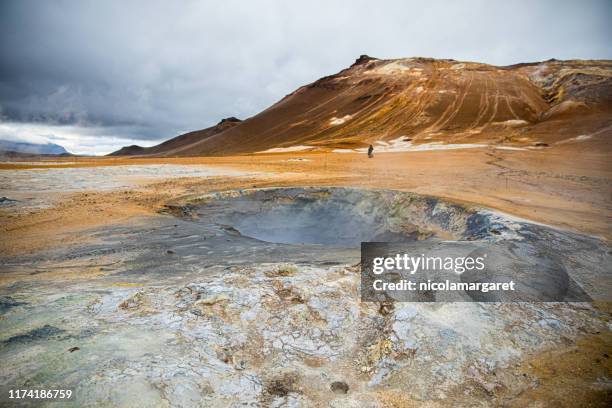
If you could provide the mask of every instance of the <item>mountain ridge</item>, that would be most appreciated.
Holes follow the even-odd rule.
[[[612,110],[612,60],[555,60],[499,66],[481,63],[419,57],[383,60],[361,54],[351,66],[298,88],[258,114],[229,126],[219,128],[223,121],[213,127],[179,136],[141,153],[145,155],[166,156],[228,155],[287,149],[321,150],[330,151],[359,149],[371,144],[390,149],[398,145],[483,143],[513,147],[540,146],[557,142],[560,138],[595,133],[610,125],[609,117]]]
[[[26,154],[57,155],[69,155],[70,153],[62,146],[57,144],[51,143],[40,144],[25,142],[18,142],[6,140],[0,140],[0,152],[15,154]]]
[[[143,147],[136,145],[126,146],[116,151],[109,154],[109,156],[138,155],[153,155],[163,153],[167,155],[172,155],[173,150],[201,141],[216,134],[224,131],[242,122],[241,120],[234,117],[229,117],[223,119],[215,125],[205,129],[188,132],[177,136],[152,147]]]

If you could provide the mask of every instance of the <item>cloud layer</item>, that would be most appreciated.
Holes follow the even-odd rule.
[[[297,87],[350,65],[360,53],[383,58],[422,56],[481,61],[500,65],[553,58],[612,58],[612,7],[608,1],[527,1],[505,2],[475,1],[454,2],[364,1],[321,1],[299,2],[273,1],[244,2],[160,1],[12,1],[0,3],[0,37],[3,45],[0,55],[0,139],[56,142],[77,153],[107,153],[127,143],[153,144],[182,132],[207,127],[230,115],[244,118],[257,113]]]

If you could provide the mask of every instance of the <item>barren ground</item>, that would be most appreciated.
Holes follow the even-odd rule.
[[[377,154],[370,160],[364,154],[304,153],[300,152],[205,158],[79,158],[53,159],[53,163],[0,163],[0,194],[18,202],[0,207],[0,249],[5,259],[36,254],[42,251],[69,247],[93,239],[90,230],[100,227],[141,223],[148,217],[163,217],[159,213],[169,204],[182,202],[186,197],[209,192],[258,187],[301,186],[344,186],[378,189],[392,189],[442,197],[463,203],[487,207],[527,220],[602,238],[608,242],[612,236],[612,167],[607,146],[589,144],[571,144],[550,149],[520,151],[485,148],[463,150],[410,152]],[[538,383],[538,387],[526,386],[524,390],[494,389],[497,398],[510,406],[526,406],[528,402],[539,401],[544,406],[605,406],[610,396],[608,391],[611,372],[609,356],[612,345],[609,332],[594,331],[582,333],[562,347],[556,346],[536,355],[526,356],[522,362],[498,373],[501,378],[507,375],[523,376]],[[94,267],[72,263],[64,268],[58,267],[32,275],[21,270],[2,270],[0,285],[6,289],[11,285],[41,279],[64,281],[83,281],[108,273],[101,257]],[[54,179],[58,186],[48,190],[43,184],[50,180],[29,175],[16,185],[15,179],[32,169],[52,175],[60,169],[80,169],[78,184],[69,171]],[[415,406],[419,403],[392,392],[379,391],[378,400],[389,406]],[[134,172],[126,175],[123,167],[117,167],[121,183],[108,185],[109,174],[99,171],[112,166],[133,166]],[[595,304],[593,310],[609,323],[609,304]],[[462,402],[464,389],[458,388],[447,396]],[[154,169],[162,164],[177,166],[156,175]]]
[[[82,191],[70,192],[73,181],[65,177],[66,191],[44,191],[43,196],[54,206],[25,212],[16,212],[9,207],[0,209],[1,230],[11,238],[2,241],[0,249],[9,255],[66,242],[57,238],[59,233],[69,240],[77,240],[79,229],[121,221],[135,215],[154,214],[168,202],[183,195],[243,188],[274,186],[343,186],[394,189],[438,196],[461,202],[477,204],[533,221],[610,239],[612,210],[612,168],[607,150],[558,148],[543,151],[509,151],[494,149],[479,149],[379,154],[369,161],[364,154],[309,154],[291,153],[227,157],[142,159],[92,158],[66,159],[67,165],[59,165],[56,159],[50,167],[41,163],[20,165],[11,163],[0,164],[0,169],[71,168],[128,165],[156,165],[161,164],[200,165],[240,171],[235,177],[215,176],[205,178],[185,177],[162,180],[151,178],[134,179],[123,188],[100,191],[95,185],[107,180],[92,180],[91,185],[83,184]],[[16,197],[33,197],[38,195],[31,190],[19,193]]]

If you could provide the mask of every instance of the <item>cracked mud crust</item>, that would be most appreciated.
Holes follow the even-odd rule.
[[[431,224],[426,216],[413,217],[408,228],[387,230],[421,238],[457,239],[465,232],[464,214],[480,212],[490,221],[520,226],[519,233],[533,238],[566,261],[565,266],[591,294],[608,292],[600,276],[609,264],[592,257],[598,253],[608,256],[609,168],[605,153],[590,150],[578,156],[564,146],[551,153],[489,150],[454,151],[380,155],[369,161],[358,155],[286,154],[212,158],[163,159],[174,164],[228,166],[246,174],[162,180],[136,180],[126,188],[73,192],[1,194],[18,202],[0,208],[2,234],[11,238],[1,241],[0,308],[2,368],[0,372],[1,387],[34,385],[72,387],[77,397],[72,406],[100,404],[130,406],[134,394],[144,406],[230,406],[248,402],[255,406],[449,406],[522,406],[533,399],[535,406],[562,406],[562,396],[575,407],[580,399],[599,406],[609,398],[609,354],[610,310],[597,303],[501,304],[363,304],[359,302],[359,253],[353,248],[290,244],[254,239],[236,223],[220,225],[205,222],[207,209],[193,198],[231,191],[259,191],[263,188],[318,186],[352,187],[374,197],[382,189],[408,192],[419,197],[435,197],[460,209],[454,229]],[[491,240],[512,237],[512,228],[487,228]],[[115,164],[155,164],[155,159],[112,159]],[[97,167],[111,163],[110,159],[91,159],[84,167],[95,173]],[[310,189],[318,200],[333,196],[333,189]]]
[[[508,242],[517,248],[534,246],[557,257],[592,298],[610,293],[601,278],[609,264],[609,250],[605,241],[520,220],[498,213],[430,197],[392,191],[339,188],[273,188],[229,191],[204,195],[191,195],[174,213],[87,230],[88,239],[74,245],[6,258],[3,273],[14,278],[2,287],[2,392],[15,384],[22,387],[33,381],[51,388],[61,384],[75,390],[74,405],[129,405],[129,395],[138,395],[145,406],[238,406],[245,403],[255,406],[443,406],[450,401],[460,405],[519,405],[528,397],[545,402],[559,380],[569,388],[590,387],[579,395],[596,402],[608,397],[609,365],[603,351],[609,344],[610,310],[592,303],[405,303],[385,304],[360,302],[359,251],[352,240],[331,244],[265,241],[243,234],[233,223],[251,217],[257,226],[270,210],[280,222],[310,225],[310,218],[300,219],[292,212],[297,204],[301,214],[334,215],[329,220],[342,219],[336,211],[367,225],[369,217],[384,217],[386,230],[372,233],[392,232],[407,223],[417,228],[401,238],[426,243],[437,237]],[[67,270],[76,275],[83,266],[98,270],[100,274],[66,279]],[[571,380],[573,369],[586,370],[587,362],[592,365],[580,381]],[[37,279],[25,279],[25,270],[41,270]],[[530,257],[538,252],[522,251]]]

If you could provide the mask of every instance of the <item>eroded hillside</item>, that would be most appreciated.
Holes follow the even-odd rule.
[[[419,58],[384,60],[361,56],[352,66],[334,75],[322,78],[298,89],[256,116],[220,129],[216,127],[183,135],[157,146],[135,153],[180,156],[237,154],[277,149],[310,150],[343,150],[360,149],[372,143],[383,151],[408,150],[418,145],[461,144],[483,144],[512,147],[543,148],[556,143],[590,139],[594,136],[611,133],[612,91],[612,61],[550,61],[501,67],[479,63]]]

